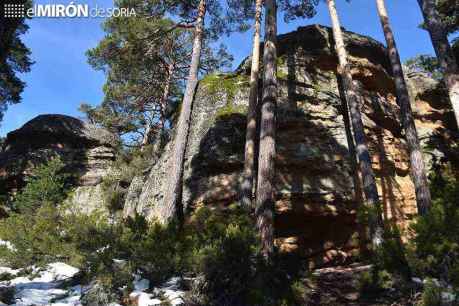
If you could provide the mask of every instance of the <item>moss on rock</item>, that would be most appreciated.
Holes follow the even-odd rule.
[[[237,91],[243,87],[249,87],[249,80],[246,75],[230,74],[226,74],[214,73],[216,74],[211,74],[202,79],[201,82],[202,86],[205,87],[209,95],[210,96],[215,98],[218,97],[218,94],[225,94],[227,97],[228,103],[231,104],[235,97]]]
[[[216,117],[219,118],[229,115],[234,114],[241,114],[246,115],[247,113],[247,106],[243,105],[241,105],[227,104],[227,105],[219,109],[216,114]]]

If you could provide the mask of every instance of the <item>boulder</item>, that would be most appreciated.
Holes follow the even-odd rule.
[[[0,182],[1,180],[0,194],[13,194],[24,186],[25,180],[35,166],[45,162],[58,155],[63,161],[67,170],[77,176],[77,185],[69,200],[72,206],[87,212],[104,207],[101,185],[102,180],[110,171],[110,167],[115,158],[116,147],[119,142],[116,136],[109,131],[84,122],[76,118],[63,115],[40,115],[25,124],[20,128],[9,133],[4,144],[3,150],[0,154]]]

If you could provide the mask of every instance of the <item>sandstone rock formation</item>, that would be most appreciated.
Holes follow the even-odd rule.
[[[275,220],[277,243],[282,251],[297,251],[303,256],[310,258],[312,263],[321,264],[342,260],[358,251],[362,241],[357,218],[361,197],[354,172],[355,162],[350,152],[353,146],[339,79],[337,75],[337,59],[333,50],[331,30],[326,27],[314,25],[300,28],[294,32],[279,36],[278,71],[280,81],[277,123],[277,212]],[[201,81],[195,98],[186,156],[182,203],[185,210],[191,210],[200,205],[222,207],[237,200],[239,178],[242,171],[245,128],[245,114],[248,98],[249,58],[232,74],[208,76]],[[399,225],[403,231],[416,213],[415,194],[409,172],[409,159],[401,130],[390,66],[383,45],[368,37],[346,32],[345,40],[351,58],[352,72],[362,96],[362,111],[380,194],[384,209],[384,218]],[[158,208],[168,187],[166,183],[171,145],[170,142],[148,175],[136,177],[131,185],[125,205],[125,216],[140,213],[152,220],[162,217]],[[426,94],[430,89],[442,91],[439,84],[425,76],[410,76],[409,82],[418,108],[419,127],[425,141],[438,129],[444,129],[441,116],[432,118],[425,112],[445,112],[445,102]],[[423,105],[430,105],[427,111]]]
[[[69,200],[73,207],[87,212],[97,208],[104,207],[101,181],[108,173],[111,164],[115,158],[115,148],[118,142],[117,137],[108,131],[83,122],[73,117],[62,115],[40,115],[25,124],[19,129],[8,133],[3,150],[0,154],[0,194],[10,194],[23,187],[27,176],[35,165],[45,162],[54,156],[60,156],[69,172],[76,175],[78,179],[77,186]]]

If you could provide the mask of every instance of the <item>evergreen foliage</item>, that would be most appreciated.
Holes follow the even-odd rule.
[[[409,72],[420,72],[427,73],[431,77],[437,80],[441,80],[443,77],[437,58],[429,55],[419,55],[409,59],[404,63]]]
[[[441,18],[444,26],[448,34],[453,34],[459,32],[459,2],[452,0],[437,0],[437,8]]]
[[[459,183],[453,174],[448,175],[444,169],[443,173],[436,173],[432,178],[432,184],[433,206],[430,213],[424,217],[420,217],[413,227],[415,234],[413,238],[409,255],[412,269],[415,274],[425,276],[433,277],[442,280],[459,288]]]
[[[116,289],[126,285],[126,292],[131,291],[133,273],[139,273],[154,284],[159,284],[173,276],[185,274],[195,276],[197,280],[194,284],[188,299],[200,305],[302,305],[297,302],[305,292],[300,283],[296,282],[298,272],[288,268],[292,263],[291,257],[286,260],[280,257],[267,266],[260,255],[253,223],[245,211],[235,206],[230,207],[229,211],[217,212],[204,208],[200,208],[181,232],[177,232],[174,223],[166,227],[156,224],[150,224],[142,217],[138,216],[125,221],[109,222],[105,216],[95,213],[89,216],[76,213],[63,206],[59,209],[49,204],[45,204],[36,210],[21,214],[15,213],[0,222],[0,239],[13,242],[13,248],[0,247],[0,260],[14,267],[40,266],[55,261],[63,261],[82,269],[84,278],[87,282],[96,281],[110,292],[120,292]]]
[[[104,89],[105,97],[101,105],[93,107],[85,103],[80,106],[80,111],[86,114],[89,121],[105,127],[121,136],[126,135],[124,138],[129,145],[137,145],[150,143],[153,135],[161,135],[173,122],[172,118],[182,97],[185,78],[188,74],[193,38],[193,34],[188,27],[179,26],[170,19],[166,18],[164,3],[144,0],[129,1],[119,0],[116,5],[123,7],[135,8],[137,17],[128,18],[110,18],[104,24],[104,29],[107,34],[97,47],[87,51],[88,61],[93,67],[106,73],[107,79]],[[223,45],[218,48],[212,48],[209,39],[204,44],[201,71],[209,73],[217,69],[224,69],[231,66],[232,57],[228,53]]]
[[[34,169],[30,176],[27,180],[25,188],[23,188],[15,198],[13,205],[13,209],[21,213],[33,211],[45,204],[56,205],[61,203],[66,197],[72,183],[70,175],[64,171],[64,163],[59,157],[55,157],[47,163],[40,165]]]
[[[431,77],[439,81],[443,79],[444,75],[437,58],[431,55],[425,54],[421,54],[409,59],[405,61],[405,66],[409,72],[420,72],[428,74]],[[452,46],[456,59],[459,60],[459,40],[455,40]]]
[[[28,28],[25,18],[9,18],[5,17],[3,4],[0,8],[0,97],[0,123],[9,104],[15,104],[21,102],[21,94],[24,90],[25,84],[16,74],[29,72],[32,64],[30,57],[31,52],[23,42],[20,36],[27,32]],[[32,5],[32,1],[28,0],[17,0],[10,3],[24,4],[26,9]]]

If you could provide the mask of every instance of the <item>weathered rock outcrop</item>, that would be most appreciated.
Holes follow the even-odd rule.
[[[40,115],[25,124],[19,129],[8,133],[0,159],[0,194],[10,194],[23,187],[26,178],[35,165],[45,162],[55,156],[60,156],[69,172],[76,175],[78,179],[77,186],[69,200],[73,206],[84,211],[90,211],[96,208],[104,208],[101,186],[102,179],[108,174],[111,164],[115,158],[115,147],[119,143],[117,137],[108,131],[83,122],[73,117],[62,115]]]
[[[279,98],[277,112],[276,208],[277,212],[275,220],[277,243],[282,251],[296,251],[318,264],[342,260],[358,251],[361,231],[357,221],[357,214],[361,201],[361,193],[355,187],[355,161],[349,152],[353,145],[337,71],[337,59],[334,52],[330,28],[314,25],[300,28],[295,32],[278,36],[278,52]],[[200,205],[222,207],[237,200],[239,178],[242,170],[250,60],[245,60],[234,74],[208,76],[200,82],[194,103],[185,164],[182,202],[184,209],[191,210]],[[402,135],[389,62],[383,45],[368,37],[346,32],[345,37],[354,76],[362,97],[362,111],[385,217],[405,229],[416,212],[414,188],[409,174],[409,159]],[[166,147],[163,154],[145,177],[137,177],[131,186],[125,206],[125,216],[137,212],[153,219],[162,217],[158,208],[162,203],[164,192],[169,187],[166,180],[172,140]],[[423,97],[423,92],[415,81],[426,82],[419,77],[411,82],[416,98]],[[439,123],[423,131],[424,138],[443,123]],[[446,108],[442,101],[432,101],[426,97],[429,105],[436,103],[438,108]],[[424,109],[419,109],[419,118],[423,119]]]

